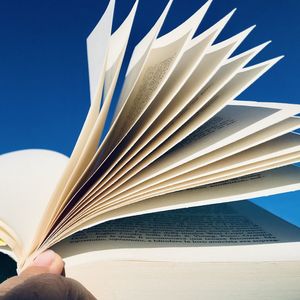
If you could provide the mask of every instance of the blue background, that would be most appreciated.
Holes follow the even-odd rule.
[[[44,148],[59,151],[69,156],[84,120],[89,106],[89,94],[86,49],[86,38],[102,15],[108,1],[100,0],[26,0],[0,0],[0,9],[0,154],[15,150],[30,148]],[[258,26],[237,51],[243,51],[270,39],[274,42],[258,56],[255,62],[285,54],[286,58],[270,70],[267,74],[241,95],[238,99],[300,103],[299,81],[300,77],[299,24],[300,1],[296,0],[215,0],[201,26],[200,31],[207,28],[235,7],[239,8],[218,40],[224,39],[254,24]],[[167,2],[166,0],[140,0],[138,11],[126,58],[127,62],[134,46],[146,33],[153,24]],[[259,199],[257,203],[295,224],[300,225],[300,192],[287,194]],[[175,0],[162,31],[164,33],[180,24],[203,4],[203,0]],[[117,0],[114,24],[114,30],[120,24],[131,8],[133,0]]]

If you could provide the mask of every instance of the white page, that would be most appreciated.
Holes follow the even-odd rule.
[[[254,70],[254,74],[254,75],[258,76],[274,63],[276,60],[277,59],[273,60],[272,60],[266,63],[259,64],[258,66],[258,70],[257,70],[253,67],[247,68],[250,72],[250,75]],[[110,196],[110,197],[105,196],[105,195],[101,197],[98,197],[97,202],[94,201],[97,199],[93,198],[92,198],[88,201],[93,202],[94,202],[95,205],[98,205],[98,201],[101,205],[102,200],[101,202],[102,197],[104,201],[109,200],[109,198],[114,196],[113,192]],[[240,83],[240,80],[236,81]],[[255,72],[256,71],[258,71],[258,73]],[[231,90],[231,89],[232,88],[228,89]],[[271,63],[270,65],[268,64]]]
[[[167,178],[171,178],[176,177],[186,172],[187,169],[191,171],[227,157],[229,156],[263,143],[280,136],[290,132],[300,127],[300,119],[296,117],[292,117],[277,124],[269,127],[243,139],[236,142],[220,149],[212,152],[188,163],[183,167],[179,166],[166,173],[145,182],[150,185],[149,186],[153,185],[156,180],[163,181]],[[66,217],[64,222],[68,222],[71,218],[77,218],[83,215],[78,211],[82,209],[82,203],[77,203],[73,208]],[[247,102],[244,104],[248,105],[251,103]],[[240,103],[242,101],[236,101],[236,103]],[[266,103],[260,103],[260,105],[264,105]],[[72,213],[76,212],[76,217]],[[252,105],[257,105],[257,103],[253,103]],[[271,102],[270,106],[274,106]],[[84,215],[85,215],[89,212],[85,212]],[[87,211],[91,211],[91,207],[90,209]],[[278,109],[278,105],[273,108],[277,107]]]
[[[122,187],[120,192],[114,197],[116,202],[118,202],[123,199],[137,197],[144,194],[151,193],[156,190],[164,191],[168,191],[168,186],[171,191],[174,191],[177,186],[183,189],[186,184],[188,188],[191,182],[197,182],[206,179],[208,177],[213,179],[209,181],[214,180],[214,176],[209,176],[213,174],[221,174],[225,171],[237,168],[243,170],[243,168],[248,169],[248,165],[252,165],[256,166],[256,162],[263,162],[268,160],[271,165],[277,157],[283,160],[285,155],[300,151],[300,140],[299,135],[290,133],[278,138],[262,144],[216,162],[191,170],[182,166],[182,174],[170,178],[167,176],[161,176],[155,180],[155,178],[150,182],[143,182],[139,184],[132,185],[130,181],[123,186]],[[299,155],[295,155],[297,160]]]
[[[130,173],[124,176],[107,192],[102,193],[101,197],[96,200],[100,201],[104,196],[107,200],[107,195],[147,166],[165,153],[204,123],[211,118],[223,108],[235,97],[243,90],[270,68],[274,64],[281,58],[276,58],[254,66],[245,68],[242,72],[238,73],[225,87],[220,90],[204,108],[204,109],[197,113],[193,119],[183,126],[169,139],[161,146],[149,155],[142,162],[132,169]]]
[[[225,203],[144,215],[108,222],[80,232],[72,236],[55,246],[54,250],[65,258],[93,259],[87,257],[88,253],[104,260],[107,254],[113,256],[118,260],[168,261],[200,261],[204,262],[229,261],[242,261],[243,259],[259,261],[266,260],[290,260],[291,256],[281,252],[274,251],[273,255],[266,258],[264,252],[257,250],[249,255],[249,246],[272,245],[276,251],[276,244],[289,243],[297,243],[300,248],[300,229],[271,214],[248,201],[239,201],[232,203]],[[300,259],[299,253],[294,259]],[[231,245],[231,255],[228,249]],[[214,250],[209,254],[208,249]],[[166,255],[168,249],[170,255]]]
[[[244,105],[241,101],[239,105],[230,105],[226,107],[214,117],[173,148],[145,170],[138,175],[140,182],[143,178],[150,179],[183,164],[237,141],[274,124],[285,118],[300,112],[300,106],[298,107],[293,105],[284,109],[280,109],[281,105],[276,106],[272,105],[275,108],[269,108],[267,103],[258,103],[253,106]]]
[[[109,154],[123,138],[151,103],[171,74],[182,55],[187,41],[191,39],[207,9],[211,1],[208,1],[203,7],[198,10],[195,14],[182,24],[167,34],[154,41],[144,65],[134,86],[126,98],[126,100],[122,100],[122,93],[121,100],[124,104],[112,126],[107,136],[100,147],[101,151],[101,157],[97,158],[95,165],[95,170],[103,160],[107,158]]]
[[[180,26],[175,29],[171,32],[157,40],[147,60],[147,63],[145,63],[145,69],[150,68],[151,64],[155,63],[157,60],[157,55],[169,56],[168,50],[175,51],[178,60],[181,55],[183,50],[183,47],[188,39],[192,37],[193,33],[196,29],[197,22],[202,18],[209,5],[210,1],[209,1],[199,10],[187,21]],[[117,123],[117,125],[113,125],[111,130],[110,136],[114,136],[112,142],[116,137],[117,134],[114,130],[115,126],[119,126],[120,132],[122,134],[125,125],[120,123],[122,121],[122,117]],[[98,157],[99,153],[105,157],[105,150],[100,146],[95,156],[94,155],[95,161],[92,163],[99,164]],[[102,146],[109,143],[109,136],[108,136],[108,142],[106,139],[103,143]],[[168,62],[174,65],[172,68],[176,65],[176,58],[174,62]],[[137,91],[133,90],[130,94],[134,94]],[[129,101],[125,101],[125,108]],[[120,111],[124,114],[124,108]],[[166,15],[168,7],[164,12]],[[136,97],[137,100],[140,100],[140,97]],[[171,69],[167,72],[171,74]],[[158,83],[162,86],[162,81]],[[131,105],[127,105],[130,110]],[[136,109],[136,105],[131,106]],[[172,43],[171,39],[176,41]],[[129,113],[128,110],[125,114]],[[142,87],[140,90],[143,91]],[[131,111],[130,115],[132,115]],[[176,36],[177,40],[175,38]],[[157,68],[160,69],[160,67]],[[147,82],[147,80],[144,81]],[[138,86],[138,84],[135,85]]]
[[[270,108],[254,107],[242,106],[227,106],[219,113],[173,148],[143,171],[136,175],[136,180],[131,180],[131,183],[139,183],[157,176],[171,169],[210,152],[217,149],[220,145],[224,146],[248,135],[251,130],[258,131],[261,129],[258,123],[263,120],[269,117],[272,121],[277,118],[273,116],[280,110]],[[126,183],[121,187],[126,189]]]
[[[210,79],[217,71],[221,65],[225,62],[227,57],[235,50],[242,41],[249,33],[252,29],[251,27],[243,32],[217,45],[213,46],[207,54],[200,61],[193,73],[183,87],[172,101],[169,107],[173,107],[174,103],[177,105],[176,109],[178,112],[193,98],[192,95],[196,93],[195,90],[198,91],[205,86],[205,85]],[[157,123],[161,124],[161,120],[164,120],[163,124],[167,124],[163,117],[165,117],[165,113],[158,118]],[[113,166],[111,166],[106,172],[103,176],[107,174]],[[122,156],[122,153],[117,153],[118,157]],[[171,119],[168,115],[166,119]],[[128,151],[128,146],[124,149]],[[138,129],[138,125],[140,124],[135,124]],[[188,97],[186,94],[188,91]],[[156,131],[155,134],[160,131]],[[187,99],[183,101],[182,99]]]
[[[95,213],[94,216],[90,215],[90,221],[85,221],[82,219],[76,223],[76,226],[66,227],[62,234],[56,236],[55,240],[49,241],[49,245],[54,243],[82,229],[91,227],[109,220],[148,213],[205,205],[219,203],[229,202],[272,195],[287,192],[299,190],[300,186],[300,172],[298,167],[292,166],[288,166],[272,170],[258,173],[218,183],[178,192],[152,198],[142,201],[128,205],[99,213]]]
[[[222,48],[227,46],[230,45],[229,50],[226,50],[227,55],[230,55],[233,51],[241,42],[249,33],[252,29],[253,28],[250,28],[232,38],[219,44],[214,46],[214,49],[222,49]],[[254,55],[265,46],[263,45],[253,50],[241,55],[238,57],[243,57],[243,55],[248,59],[251,59],[252,55]],[[226,19],[226,16],[223,21],[226,21],[229,16],[230,18],[230,15],[228,15]],[[248,53],[249,53],[249,57],[247,58]],[[213,53],[216,50],[212,50]],[[245,63],[247,61],[246,59]]]
[[[0,190],[1,194],[0,209],[0,225],[15,240],[16,244],[10,244],[10,241],[5,241],[13,250],[19,258],[23,255],[22,251],[26,252],[32,244],[35,235],[42,218],[46,211],[50,196],[58,182],[69,159],[61,154],[53,151],[45,150],[24,150],[9,153],[0,156]]]
[[[244,138],[226,146],[202,156],[187,163],[178,166],[166,172],[151,179],[149,179],[144,183],[151,187],[157,180],[157,182],[161,181],[162,182],[167,178],[171,179],[179,176],[189,171],[189,172],[195,170],[199,168],[223,159],[232,155],[234,155],[250,148],[256,146],[273,139],[288,133],[300,127],[300,119],[295,117],[278,123],[258,132]]]
[[[255,299],[288,300],[296,300],[300,292],[300,282],[299,275],[300,261],[280,262],[230,262],[208,263],[194,262],[190,263],[166,262],[118,261],[98,261],[79,262],[72,259],[67,261],[66,268],[66,274],[82,283],[97,299],[106,300],[137,300],[141,299],[146,300],[160,299],[169,300],[185,300],[206,299],[213,300],[228,299],[251,300]],[[288,246],[276,247],[278,251],[285,253],[293,251],[294,244]],[[267,250],[272,254],[272,249]]]
[[[177,71],[175,70],[170,78],[157,97],[157,102],[153,101],[152,105],[148,109],[125,138],[120,145],[117,154],[111,158],[119,164],[115,167],[112,164],[101,177],[107,177],[101,182],[104,184],[109,181],[112,185],[111,177],[119,170],[126,165],[125,169],[114,179],[114,183],[117,180],[141,159],[141,155],[131,162],[130,161],[154,136],[158,134],[160,130],[170,122],[171,122],[175,115],[186,106],[189,100],[193,99],[191,95],[195,89],[200,91],[202,86],[205,93],[209,93],[208,88],[204,87],[205,84],[224,60],[240,42],[239,38],[229,47],[221,48],[221,53],[213,51],[212,57],[209,55],[205,56],[201,63],[197,65],[197,69],[186,82],[180,82],[185,85],[183,87],[171,77]],[[212,93],[216,91],[234,76],[235,72],[249,61],[269,43],[266,43],[239,55],[227,62],[225,66],[219,70],[217,74],[212,78],[212,82],[209,87],[212,91]],[[169,94],[172,89],[168,84],[177,86],[175,92],[171,98],[164,98]],[[156,138],[156,145],[163,142]],[[186,65],[188,64],[183,60],[179,63],[179,67],[181,62]],[[151,152],[150,148],[147,153]],[[204,101],[201,105],[205,105]],[[179,70],[180,73],[185,73]],[[170,99],[173,102],[169,103]]]
[[[280,168],[226,181],[214,184],[206,185],[201,187],[169,194],[148,199],[132,205],[123,207],[119,211],[130,211],[131,209],[135,211],[142,210],[142,212],[140,213],[161,211],[164,210],[173,209],[218,203],[229,202],[251,198],[255,198],[285,192],[298,190],[300,186],[300,172],[298,167],[292,166],[289,166]],[[118,213],[118,209],[107,214],[117,215]]]
[[[205,95],[201,93],[195,98],[206,99],[202,102],[198,100],[198,104],[190,107],[188,112],[181,122],[178,127],[182,126],[190,117],[192,115],[198,110],[224,85],[233,77],[236,72],[254,56],[265,47],[268,43],[263,44],[237,56],[232,59],[213,77],[214,81],[211,85],[208,82],[210,77],[211,77],[215,74],[222,63],[226,58],[241,42],[249,33],[253,29],[251,28],[213,47],[216,49],[209,52],[212,56],[205,57],[204,62],[199,64],[197,71],[199,78],[192,80],[194,87],[192,88],[190,84],[186,84],[185,91],[190,93],[194,90],[186,99],[187,102],[181,101],[186,98],[179,92],[175,99],[175,110],[173,107],[174,101],[169,105],[171,112],[167,110],[167,114],[163,113],[159,116],[156,122],[159,125],[153,130],[152,126],[149,128],[150,132],[145,134],[154,136],[165,126],[171,122],[172,126],[167,134],[165,133],[158,138],[154,139],[150,145],[145,149],[143,154],[141,154],[135,159],[128,164],[128,160],[137,152],[133,150],[129,154],[129,158],[122,161],[121,167],[126,164],[126,168],[112,182],[111,178],[116,172],[109,173],[114,166],[111,162],[114,158],[109,157],[110,166],[102,171],[101,172],[101,176],[98,181],[104,184],[108,181],[111,184],[115,182],[129,169],[136,165],[140,160],[152,151],[177,129],[177,122],[174,122],[173,118],[188,104],[188,101],[195,100],[189,97],[196,93],[195,88],[198,93],[203,89],[205,91]],[[117,153],[119,161],[130,148],[119,144],[122,150],[121,154]],[[210,68],[211,76],[204,76],[203,68]],[[146,140],[139,141],[142,147],[147,141],[147,137]],[[133,137],[135,142],[139,137],[134,134],[130,135]],[[145,121],[141,119],[142,125]],[[141,126],[137,126],[138,130]],[[105,178],[108,173],[110,175]]]
[[[131,195],[127,197],[127,192],[116,196],[98,207],[100,211],[130,204],[133,200],[135,202],[162,195],[179,191],[219,182],[235,178],[269,170],[293,164],[299,162],[300,158],[300,151],[296,151],[291,153],[257,162],[248,164],[235,168],[230,169],[226,171],[218,172],[211,175],[195,177],[194,179],[189,180],[188,178],[184,178],[183,182],[176,183],[169,185],[166,187],[157,185],[153,190],[150,188],[145,191],[143,190],[139,193],[131,193]],[[86,216],[91,211],[85,211]],[[92,210],[96,211],[97,207]]]
[[[109,92],[111,86],[115,86],[115,73],[119,74],[120,69],[126,49],[128,42],[133,23],[137,9],[138,5],[138,0],[134,4],[131,10],[126,18],[116,31],[111,35],[110,40],[110,44],[108,53],[107,57],[105,78],[104,87],[104,100]]]
[[[155,63],[157,63],[157,58],[158,54],[163,56],[170,57],[166,49],[167,47],[169,51],[174,52],[174,60],[175,61],[171,60],[167,63],[172,67],[166,69],[167,74],[170,74],[180,56],[181,56],[183,47],[188,39],[192,37],[193,33],[196,31],[198,24],[198,19],[202,17],[206,11],[211,1],[208,1],[205,5],[183,24],[175,29],[171,32],[157,40],[154,44],[152,50],[147,56],[150,56],[145,60],[145,64],[144,71],[142,67],[139,77],[139,80],[144,77],[142,72],[147,73],[147,69],[151,68],[151,66],[156,68],[160,71],[159,69],[165,68],[160,66],[155,66]],[[171,1],[155,26],[154,34],[151,35],[155,38],[161,26],[169,8]],[[120,125],[122,118],[119,118],[119,120],[113,124],[112,129],[109,133],[107,137],[112,136],[114,140],[118,134],[114,131],[115,126],[120,126],[122,133],[124,129],[122,124]],[[138,99],[139,90],[143,91],[144,89],[140,87],[138,83],[136,83],[135,86],[129,96],[130,97],[136,93],[138,94],[134,96]],[[125,101],[124,106],[121,110],[120,114],[124,113],[124,108],[130,107],[129,99]],[[99,152],[103,155],[106,148],[101,148],[100,146]],[[107,145],[105,144],[110,143],[105,139],[102,145]],[[159,82],[159,85],[162,86],[163,82]],[[135,105],[130,105],[136,109]],[[125,111],[125,115],[130,112]],[[167,60],[160,62],[163,63]],[[149,40],[148,36],[146,40]],[[150,42],[151,47],[152,42]],[[176,59],[175,57],[179,57]],[[168,77],[168,75],[164,77]],[[97,157],[97,153],[95,156]]]
[[[290,153],[285,154],[281,155],[274,155],[274,157],[253,163],[248,163],[244,165],[230,168],[230,165],[225,171],[220,170],[220,172],[216,171],[210,171],[215,174],[210,175],[206,174],[201,174],[197,177],[196,174],[197,170],[193,171],[193,178],[189,179],[188,174],[182,175],[180,179],[174,178],[174,184],[172,184],[168,181],[162,184],[158,184],[152,188],[148,188],[137,193],[134,193],[128,197],[124,196],[124,203],[133,199],[136,201],[144,200],[148,198],[160,195],[174,192],[187,189],[192,188],[199,186],[231,179],[256,173],[285,166],[299,162],[300,158],[300,152],[296,149]],[[115,203],[121,203],[120,198]]]
[[[116,125],[116,121],[120,118],[121,113],[128,100],[129,97],[133,91],[136,86],[141,75],[146,66],[154,42],[163,24],[171,5],[174,0],[170,0],[165,8],[163,12],[155,24],[145,37],[139,43],[135,48],[130,61],[124,83],[121,93],[118,106],[117,105],[116,115],[110,129],[105,138],[98,152],[99,154],[102,150],[102,149],[106,143],[112,143],[116,139],[112,133]]]
[[[164,10],[158,19],[151,29],[137,45],[136,45],[130,60],[125,79],[121,94],[116,112],[115,119],[118,115],[125,102],[132,90],[148,57],[149,53],[154,41],[155,41],[168,13],[173,1],[174,0],[170,0],[166,6]]]
[[[111,101],[121,67],[123,60],[132,25],[136,11],[138,1],[136,2],[128,16],[118,29],[111,37],[106,69],[104,96],[104,102],[93,128],[80,155],[78,161],[71,174],[67,183],[64,188],[64,192],[60,197],[65,199],[60,207],[63,207],[70,196],[80,183],[82,175],[91,161],[98,147],[99,140],[101,136],[104,127]]]
[[[135,144],[137,141],[145,131],[162,112],[164,109],[171,101],[191,75],[204,56],[206,50],[217,36],[225,25],[233,13],[233,11],[215,25],[189,43],[189,48],[184,52],[183,56],[173,71],[170,77],[143,115],[135,125],[119,146],[122,152],[118,151],[118,157],[123,157],[125,153],[129,153],[131,157],[143,147],[143,143]],[[124,161],[121,165],[125,165]],[[132,148],[133,144],[135,148]],[[127,158],[128,161],[131,158]]]
[[[84,147],[99,115],[100,104],[103,87],[103,84],[107,54],[111,32],[111,27],[115,1],[111,0],[105,12],[88,39],[89,56],[90,62],[96,62],[101,68],[93,69],[91,76],[91,81],[92,85],[98,84],[87,116],[82,129],[67,165],[61,178],[54,190],[48,205],[47,213],[43,218],[44,222],[49,225],[43,224],[40,226],[35,238],[35,242],[33,244],[33,248],[35,248],[39,242],[39,239],[46,234],[52,218],[56,215],[62,201],[64,200],[62,196],[68,192],[70,188],[67,184],[74,169],[78,161]],[[98,53],[98,45],[101,45],[101,53]],[[99,74],[99,79],[95,76]],[[102,71],[103,74],[98,73]]]
[[[112,22],[113,18],[115,4],[115,0],[110,0],[107,8],[101,19],[87,39],[88,68],[89,69],[90,97],[92,103],[96,97],[102,97],[98,90],[103,86],[104,74],[108,52],[108,49],[107,44],[108,46],[111,35]]]
[[[300,158],[300,151],[294,150],[296,151],[286,154],[272,157],[262,161],[247,164],[239,167],[233,168],[228,167],[227,171],[216,172],[211,175],[204,176],[204,174],[189,180],[188,175],[182,176],[182,177],[179,183],[176,178],[165,187],[164,184],[158,184],[154,188],[149,188],[140,192],[128,191],[113,198],[101,205],[92,207],[88,210],[84,211],[75,218],[72,222],[76,222],[80,218],[82,218],[98,211],[99,215],[103,211],[110,210],[136,202],[146,200],[149,198],[155,197],[171,193],[197,187],[209,184],[213,184],[218,182],[252,174],[285,166],[299,162]]]

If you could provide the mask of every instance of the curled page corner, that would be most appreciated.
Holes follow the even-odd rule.
[[[135,48],[134,50],[134,54],[132,55],[127,71],[127,75],[135,65],[140,61],[154,41],[158,35],[161,28],[173,2],[173,0],[170,0],[166,6],[164,10],[155,24],[151,29],[144,37]]]
[[[134,19],[137,9],[138,4],[139,0],[136,0],[131,10],[124,21],[123,22],[119,27],[111,36],[111,41],[109,50],[107,63],[106,70],[110,69],[113,65],[119,56],[124,47],[126,47]],[[120,47],[115,47],[115,46],[119,46]]]
[[[192,37],[195,33],[211,4],[212,0],[209,0],[199,9],[190,17],[185,21],[174,29],[162,36],[158,38],[155,42],[155,47],[162,47],[166,44],[170,44],[170,40],[174,40],[178,39],[178,36],[182,36],[182,37],[188,34],[189,34],[191,40]]]
[[[214,41],[224,28],[235,12],[237,10],[235,9],[229,13],[212,26],[202,33],[192,39],[190,43],[189,48],[191,48],[195,46],[195,45],[199,43],[199,40],[202,40],[207,37],[213,34],[214,34],[214,36],[212,40],[212,42]]]
[[[109,49],[109,41],[111,36],[113,17],[115,4],[115,0],[110,0],[106,10],[100,20],[87,39],[87,44],[88,64],[89,74],[90,94],[91,104],[96,98],[100,98],[96,95],[101,95],[101,92],[98,91],[103,89],[103,80],[108,51]],[[99,101],[100,103],[100,99],[96,99]]]

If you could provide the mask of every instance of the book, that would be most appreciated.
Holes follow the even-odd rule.
[[[240,270],[247,265],[250,271],[243,274],[253,283],[258,282],[251,277],[257,263],[267,276],[286,270],[286,280],[294,292],[298,287],[291,278],[297,273],[293,266],[299,266],[300,232],[298,228],[243,200],[299,190],[300,184],[300,170],[295,164],[300,160],[300,137],[295,131],[300,127],[300,105],[234,100],[243,91],[280,60],[282,56],[252,65],[251,60],[270,43],[266,42],[236,55],[235,51],[253,29],[249,28],[221,42],[214,42],[233,14],[234,10],[205,31],[194,37],[196,31],[211,3],[207,2],[191,17],[166,35],[157,37],[171,5],[170,1],[155,24],[133,51],[109,131],[103,130],[109,122],[108,116],[126,49],[138,3],[136,2],[126,19],[115,32],[111,33],[114,5],[112,0],[87,41],[91,104],[85,123],[70,158],[54,151],[31,149],[0,155],[0,192],[3,200],[0,204],[0,224],[1,252],[9,254],[17,263],[20,271],[40,252],[51,247],[66,259],[66,273],[80,280],[98,296],[110,285],[99,286],[96,275],[85,275],[105,272],[127,272],[126,286],[130,286],[136,277],[140,278],[140,289],[129,289],[127,293],[143,293],[150,270],[161,281],[160,272],[169,275],[169,283],[179,281],[179,273],[171,274],[175,263],[182,264],[179,270],[199,276],[200,266],[215,265],[222,273],[231,266]],[[177,288],[187,289],[189,281]],[[193,287],[192,293],[200,291]]]

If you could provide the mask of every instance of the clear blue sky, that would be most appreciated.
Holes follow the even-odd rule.
[[[0,36],[1,40],[0,57],[0,154],[15,150],[30,148],[43,148],[55,150],[69,155],[71,151],[86,115],[89,103],[89,94],[85,39],[100,18],[107,4],[107,0],[29,0],[25,1],[15,0],[2,0],[0,4]],[[241,51],[270,39],[274,42],[258,56],[255,62],[285,54],[286,58],[244,93],[239,99],[300,103],[300,59],[300,26],[299,21],[300,1],[296,0],[215,0],[199,30],[204,30],[235,7],[238,9],[234,16],[221,36],[221,40],[254,24],[258,25],[240,49]],[[129,44],[129,53],[154,22],[166,4],[167,0],[140,0],[138,11],[133,32]],[[292,222],[300,226],[300,192],[273,197],[267,197],[256,202]],[[199,0],[175,0],[163,30],[164,33],[173,28],[193,13],[205,1]],[[133,0],[117,0],[114,29],[120,24],[132,6]]]

